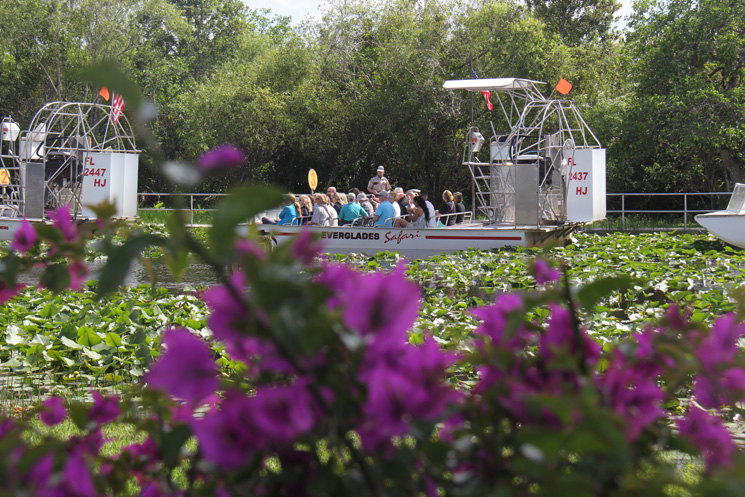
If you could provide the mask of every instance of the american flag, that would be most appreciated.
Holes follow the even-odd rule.
[[[111,120],[114,122],[118,122],[123,110],[125,105],[122,97],[119,93],[114,93],[112,100],[112,109]]]

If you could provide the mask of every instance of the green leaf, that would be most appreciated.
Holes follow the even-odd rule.
[[[78,73],[79,78],[93,84],[96,88],[96,92],[105,86],[111,91],[121,94],[127,106],[135,109],[139,107],[142,98],[137,88],[124,74],[121,70],[119,64],[110,61],[106,61],[85,68]]]
[[[582,307],[587,310],[593,309],[596,304],[616,291],[627,289],[635,283],[635,280],[625,274],[621,276],[603,278],[596,280],[582,287],[578,293],[578,298]]]
[[[38,314],[43,317],[48,318],[54,316],[58,313],[58,309],[54,302],[50,302],[40,310],[39,309]]]
[[[132,260],[137,257],[148,247],[152,245],[161,246],[165,241],[159,236],[140,233],[130,238],[123,244],[115,248],[110,255],[99,279],[97,294],[100,297],[116,290],[123,282],[129,272]]]
[[[62,362],[69,367],[74,366],[75,362],[67,357],[59,351],[51,349],[46,352],[48,356],[51,360],[54,360]]]
[[[218,206],[214,216],[213,225],[210,231],[210,238],[213,247],[219,256],[226,257],[231,253],[234,243],[236,225],[246,221],[265,210],[277,207],[282,202],[282,194],[277,190],[264,186],[253,185],[238,189],[222,200]]]
[[[108,201],[105,201],[100,204],[94,205],[90,205],[86,204],[87,208],[91,209],[99,220],[106,220],[116,215],[117,211],[116,206]]]
[[[40,284],[56,293],[62,292],[70,286],[71,279],[67,263],[57,263],[48,265],[46,268],[40,279]]]
[[[65,336],[61,336],[60,339],[61,343],[70,348],[78,350],[83,349],[84,346],[70,339]]]
[[[5,340],[7,344],[12,345],[21,345],[27,343],[26,337],[22,336],[20,328],[18,326],[11,324],[6,329],[6,335]]]
[[[179,455],[184,444],[192,434],[188,426],[182,423],[178,423],[169,431],[163,433],[163,442],[161,448],[162,451],[163,461],[168,468],[174,468],[179,462]]]
[[[73,403],[68,406],[68,414],[70,418],[77,427],[81,430],[85,430],[88,424],[88,409],[85,405],[78,403]]]
[[[83,350],[83,354],[95,361],[99,361],[102,357],[101,355],[88,348],[84,348]]]
[[[91,347],[101,342],[102,340],[94,330],[89,327],[81,327],[78,331],[78,338],[77,343],[83,346],[87,347]]]
[[[113,332],[108,332],[104,339],[106,345],[117,348],[121,346],[121,337]]]

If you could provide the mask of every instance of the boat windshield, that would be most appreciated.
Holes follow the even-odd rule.
[[[735,187],[726,210],[737,214],[744,213],[745,209],[745,184],[741,183],[737,183]]]

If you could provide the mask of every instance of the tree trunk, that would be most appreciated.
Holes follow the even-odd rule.
[[[735,183],[745,183],[745,166],[742,160],[738,159],[735,154],[734,156],[731,150],[725,148],[720,151],[720,156],[725,174],[725,181],[728,191],[733,190]]]

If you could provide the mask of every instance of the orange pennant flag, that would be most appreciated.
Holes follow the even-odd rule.
[[[108,102],[110,98],[110,94],[108,89],[106,88],[108,87],[104,87],[100,90],[99,94],[104,100]]]
[[[556,87],[555,87],[558,92],[563,95],[566,95],[572,90],[573,86],[572,84],[563,78],[561,78]]]

